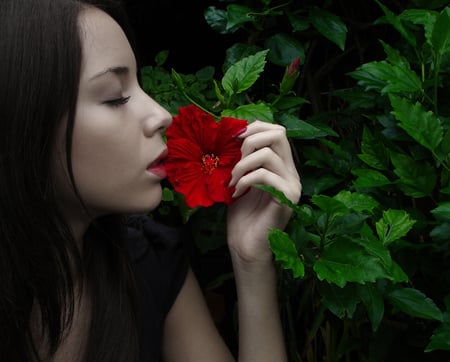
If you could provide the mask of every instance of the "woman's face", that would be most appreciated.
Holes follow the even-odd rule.
[[[80,22],[83,56],[76,114],[72,143],[72,165],[76,186],[91,215],[95,217],[109,213],[123,213],[148,211],[156,207],[161,199],[161,180],[166,176],[160,161],[168,153],[161,133],[170,125],[171,115],[144,92],[140,87],[137,80],[136,60],[127,38],[118,24],[104,12],[91,7],[82,12],[79,19]],[[80,205],[71,188],[66,170],[64,148],[65,124],[58,140],[58,164],[57,171],[63,209],[69,218],[78,217]]]

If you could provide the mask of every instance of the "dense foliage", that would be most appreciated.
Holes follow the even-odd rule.
[[[293,209],[294,215],[286,231],[273,230],[269,241],[280,270],[280,300],[291,361],[442,361],[450,357],[450,130],[450,9],[448,1],[411,0],[403,3],[390,1],[363,1],[358,5],[343,0],[303,1],[239,0],[205,8],[204,17],[213,30],[235,41],[226,51],[223,64],[204,66],[193,74],[184,74],[164,67],[170,52],[160,51],[153,64],[142,68],[143,88],[176,115],[179,107],[194,103],[217,116],[228,116],[252,120],[256,118],[284,125],[291,140],[304,189],[300,205],[292,205],[276,190],[265,188]],[[189,210],[180,196],[166,185],[163,204],[153,215],[172,223],[182,222],[190,232],[199,252],[226,261],[223,225],[224,205]],[[233,296],[227,287],[231,275],[224,261],[214,279],[204,281],[206,291],[226,291],[226,303],[233,305]],[[300,71],[288,67],[298,56],[300,60]]]

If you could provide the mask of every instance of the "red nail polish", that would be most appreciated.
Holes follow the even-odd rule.
[[[245,127],[241,129],[236,132],[232,135],[232,138],[236,138],[237,137],[243,133],[247,130],[247,127]]]

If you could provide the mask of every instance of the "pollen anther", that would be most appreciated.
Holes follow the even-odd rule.
[[[202,157],[202,170],[205,174],[209,175],[217,168],[219,161],[219,157],[214,155],[215,154],[204,154]]]

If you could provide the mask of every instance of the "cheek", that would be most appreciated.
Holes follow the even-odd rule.
[[[104,187],[111,186],[129,177],[132,170],[133,156],[136,152],[136,142],[127,141],[124,137],[118,137],[119,134],[123,135],[123,132],[116,135],[110,133],[106,130],[103,132],[91,132],[87,131],[82,134],[78,132],[74,134],[72,148],[72,166],[77,186],[81,192],[83,188]]]
[[[100,110],[90,107],[80,114],[77,118],[73,132],[72,145],[72,162],[74,173],[77,179],[82,179],[97,174],[99,178],[108,176],[112,177],[119,172],[121,167],[124,172],[123,167],[127,161],[132,162],[133,153],[136,153],[139,138],[138,129],[132,127],[114,113]]]

